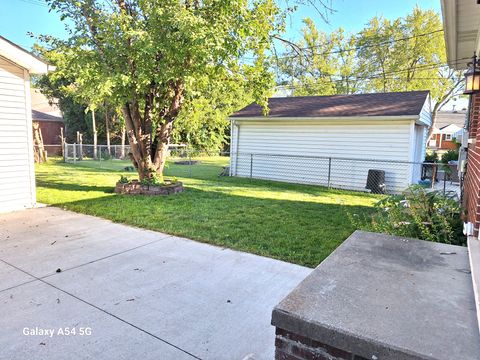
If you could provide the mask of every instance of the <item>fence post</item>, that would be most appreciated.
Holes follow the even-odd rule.
[[[328,188],[330,188],[331,184],[331,165],[332,159],[333,158],[329,157],[328,170]]]
[[[77,144],[75,142],[73,145],[73,161],[75,165],[77,159],[76,158],[76,148]]]
[[[68,158],[68,145],[66,141],[63,144],[64,150],[63,148],[64,162],[67,162]]]
[[[253,152],[250,157],[250,179],[252,179],[253,175]]]
[[[185,150],[188,152],[189,160],[189,176],[191,179],[192,175],[192,165],[193,167],[192,160],[192,154],[191,150]]]
[[[446,193],[446,184],[447,172],[445,167],[444,166],[443,186],[443,193],[444,197]]]

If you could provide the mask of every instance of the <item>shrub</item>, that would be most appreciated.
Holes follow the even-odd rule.
[[[400,195],[392,195],[385,198],[378,202],[375,206],[376,210],[367,226],[359,226],[367,230],[400,236],[416,238],[436,242],[458,245],[466,245],[466,239],[462,234],[463,226],[460,218],[461,208],[456,200],[438,191],[429,191],[418,185],[413,185],[407,189]]]
[[[453,160],[456,161],[458,160],[459,154],[458,150],[448,150],[447,152],[442,155],[441,162],[447,164],[448,162]]]
[[[425,162],[430,162],[434,163],[438,162],[438,154],[436,153],[432,153],[430,154],[426,154],[425,158]]]
[[[145,185],[155,186],[159,186],[164,185],[164,181],[163,180],[160,176],[156,174],[151,174],[153,175],[149,178],[145,178],[140,181],[140,184]]]
[[[124,184],[126,184],[130,182],[128,178],[127,177],[122,175],[120,178],[121,179],[117,182]]]

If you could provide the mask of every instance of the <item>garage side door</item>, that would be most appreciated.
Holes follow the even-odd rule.
[[[30,145],[31,127],[27,114],[27,103],[26,94],[30,94],[29,89],[25,89],[24,70],[0,57],[0,212],[3,212],[31,207],[35,201],[35,192],[32,179],[33,174]]]

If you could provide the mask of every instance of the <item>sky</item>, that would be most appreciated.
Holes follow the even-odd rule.
[[[320,29],[328,32],[342,26],[347,32],[355,33],[361,30],[369,19],[376,15],[382,15],[387,18],[391,19],[401,16],[405,16],[414,6],[418,5],[425,9],[433,9],[440,12],[440,0],[337,0],[332,0],[332,6],[336,11],[329,16],[329,24],[325,23],[312,8],[302,7],[290,18],[286,36],[290,39],[299,39],[302,25],[302,19],[310,16],[317,24]],[[36,35],[43,34],[64,37],[66,33],[64,27],[57,14],[48,12],[48,8],[43,0],[2,0],[2,8],[0,14],[0,34],[10,40],[30,50],[35,40],[26,34],[31,31]]]
[[[301,7],[289,18],[285,37],[291,40],[300,39],[303,25],[302,20],[307,17],[311,17],[315,21],[318,28],[328,32],[340,27],[351,33],[358,33],[373,16],[381,16],[391,19],[406,15],[416,6],[426,9],[433,9],[440,13],[441,9],[440,0],[332,0],[332,6],[335,11],[329,15],[328,24],[311,8]],[[43,0],[2,0],[2,6],[0,14],[0,34],[10,40],[29,50],[35,42],[34,38],[26,34],[31,32],[35,35],[52,35],[58,37],[66,37],[64,26],[55,12],[50,13]],[[465,106],[461,100],[457,104],[457,109]],[[445,110],[451,108],[449,103]],[[288,0],[291,4],[294,0]]]

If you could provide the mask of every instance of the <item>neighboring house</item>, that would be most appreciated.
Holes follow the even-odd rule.
[[[55,104],[51,104],[45,96],[37,89],[32,89],[32,118],[33,122],[38,122],[43,138],[43,143],[48,154],[52,155],[61,153],[61,133],[65,134],[65,127],[62,115],[59,109]]]
[[[36,201],[33,149],[31,105],[30,74],[42,74],[48,72],[48,65],[22,48],[0,36],[0,212],[15,210],[32,207]]]
[[[230,171],[232,176],[249,177],[299,183],[330,185],[339,188],[365,190],[368,169],[385,170],[385,182],[388,192],[397,192],[420,180],[421,168],[420,162],[424,161],[427,129],[432,124],[429,91],[407,92],[325,96],[270,98],[269,103],[269,115],[265,117],[259,104],[252,104],[231,116],[232,127]]]
[[[433,131],[432,136],[428,142],[427,149],[440,155],[441,155],[449,150],[455,150],[458,148],[458,144],[462,142],[463,129],[465,124],[466,114],[465,110],[461,112],[453,111],[446,111],[437,113],[436,123]]]

